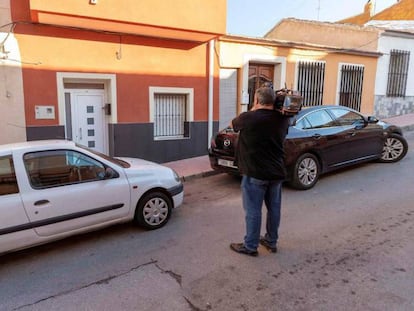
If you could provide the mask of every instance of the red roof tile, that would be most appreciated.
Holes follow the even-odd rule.
[[[400,1],[378,13],[372,16],[370,14],[370,7],[371,3],[372,2],[368,1],[364,9],[364,13],[357,15],[339,21],[336,23],[348,23],[360,25],[363,25],[372,20],[414,20],[414,0],[400,0]]]

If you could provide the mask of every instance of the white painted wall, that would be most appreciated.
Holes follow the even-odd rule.
[[[375,90],[375,95],[385,96],[387,87],[388,76],[388,72],[390,56],[390,51],[394,49],[408,51],[410,51],[410,59],[407,86],[406,96],[414,96],[414,35],[410,38],[411,37],[406,38],[405,36],[399,37],[382,36],[379,38],[378,51],[385,54],[379,58],[378,62],[376,83]]]
[[[11,30],[12,30],[10,11],[10,1],[2,0],[0,3],[0,89],[0,144],[22,141],[26,141],[26,130],[23,89],[22,74],[18,44]]]

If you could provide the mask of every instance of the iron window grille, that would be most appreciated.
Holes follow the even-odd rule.
[[[390,50],[390,59],[388,75],[387,91],[386,95],[389,97],[404,97],[406,93],[410,55],[410,51],[394,50]]]
[[[363,83],[364,73],[364,67],[359,65],[342,65],[341,68],[340,82],[339,99],[339,105],[345,106],[353,109],[359,111],[361,110],[361,103]]]
[[[298,66],[298,91],[303,98],[303,106],[311,106],[322,105],[323,101],[324,84],[325,70],[325,63],[323,62],[303,61],[299,61]]]
[[[188,99],[186,94],[175,94],[159,93],[154,95],[155,104],[154,125],[154,139],[171,139],[188,137],[188,125],[186,111],[187,111]]]

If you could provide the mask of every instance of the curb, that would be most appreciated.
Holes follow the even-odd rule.
[[[413,125],[409,125],[403,126],[401,127],[403,131],[403,132],[407,132],[412,131],[414,130],[414,123]]]
[[[207,171],[190,175],[186,176],[181,176],[180,178],[182,182],[190,181],[195,179],[207,177],[215,175],[222,173],[217,171],[211,170],[211,171]]]
[[[180,176],[180,179],[183,183],[186,182],[197,179],[206,177],[213,176],[218,174],[222,174],[223,172],[218,171],[214,171],[213,169],[209,170],[208,170],[197,173],[192,174],[183,176]],[[400,126],[403,132],[404,133],[414,131],[414,124],[410,125]]]

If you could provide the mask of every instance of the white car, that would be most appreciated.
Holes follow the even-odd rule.
[[[155,163],[135,158],[112,158],[77,145],[73,142],[62,140],[44,140],[4,145],[0,145],[0,254],[44,243],[80,233],[123,222],[132,220],[146,229],[158,229],[168,222],[173,208],[181,205],[183,201],[183,186],[178,175],[171,169]]]

